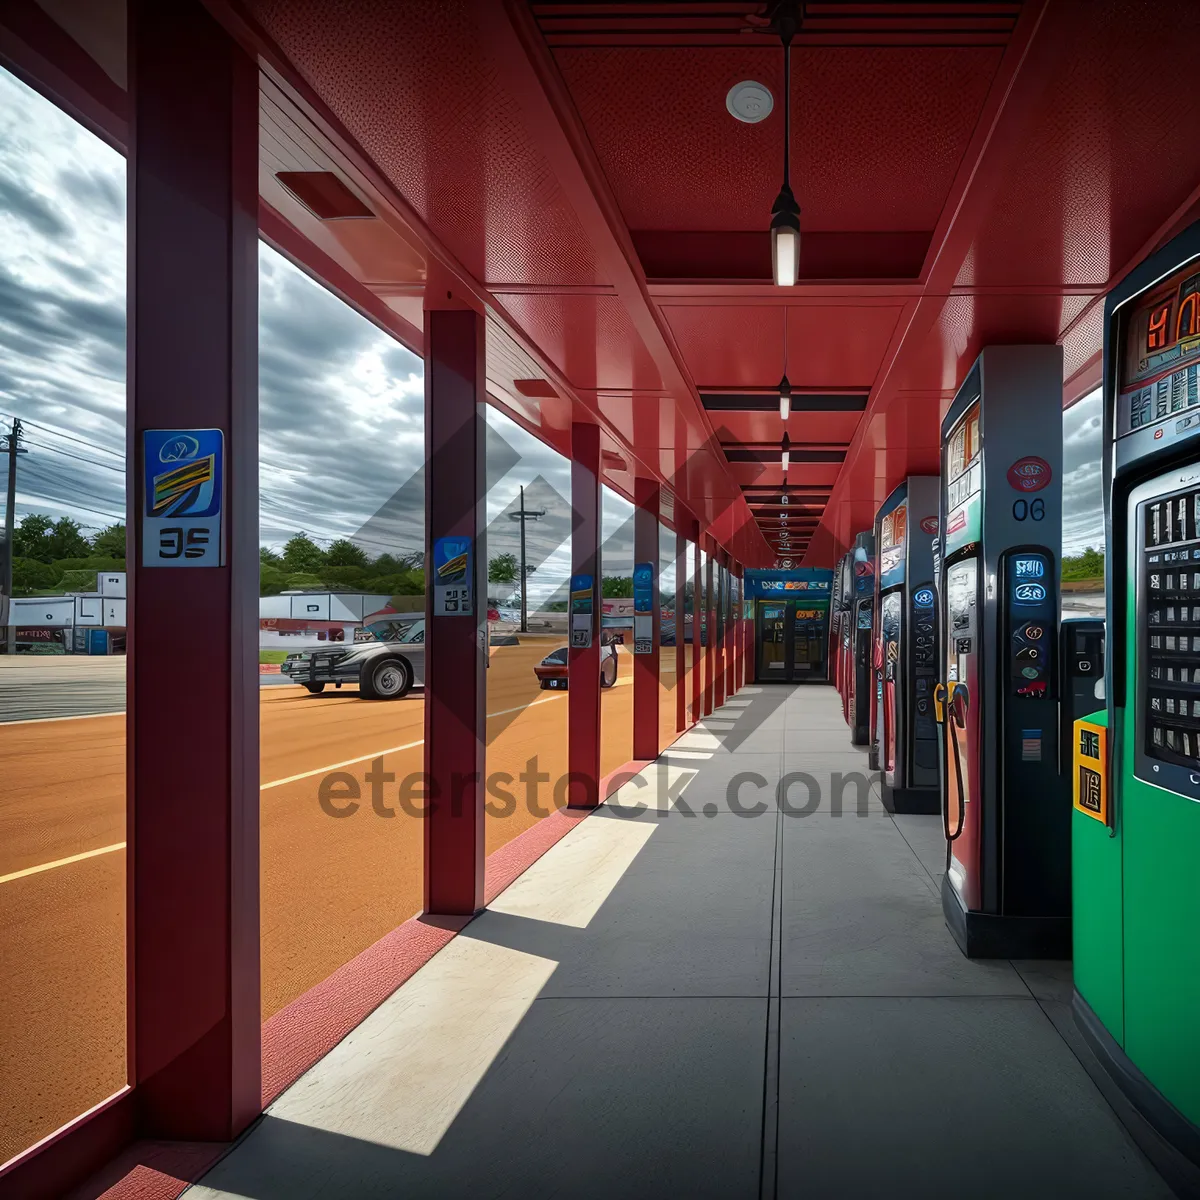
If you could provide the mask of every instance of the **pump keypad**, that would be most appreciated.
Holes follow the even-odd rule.
[[[1145,753],[1152,758],[1192,768],[1200,767],[1200,491],[1192,490],[1142,504],[1142,571],[1144,624],[1140,632],[1146,652],[1144,702]]]

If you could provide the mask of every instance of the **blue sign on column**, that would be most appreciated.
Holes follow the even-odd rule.
[[[438,616],[471,616],[474,612],[473,596],[474,592],[472,538],[459,536],[435,539],[433,547],[433,615]]]
[[[653,596],[654,566],[649,561],[635,564],[633,576],[634,610],[634,654],[650,654],[653,649]]]
[[[219,429],[194,429],[186,430],[143,430],[143,480],[142,549],[144,567],[212,567],[225,565],[222,531],[223,482],[223,432]]]

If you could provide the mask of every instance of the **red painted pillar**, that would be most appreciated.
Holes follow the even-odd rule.
[[[599,552],[601,524],[600,457],[600,430],[596,425],[577,423],[572,425],[572,452],[571,497],[573,513],[571,549],[573,575],[591,575],[593,589],[592,644],[585,648],[571,646],[568,653],[568,716],[569,806],[575,808],[593,808],[599,803],[601,704],[599,681],[601,646],[601,565]]]
[[[688,690],[689,683],[686,671],[685,615],[686,609],[687,559],[687,541],[682,530],[682,521],[677,517],[675,539],[675,568],[676,588],[675,611],[675,644],[676,686],[675,691],[676,713],[676,733],[682,733],[688,726]]]
[[[633,758],[641,760],[657,759],[659,751],[659,724],[660,592],[658,580],[660,492],[657,480],[635,478],[634,555],[635,572],[638,563],[648,562],[653,565],[651,636],[651,653],[637,654],[637,615],[632,648],[635,652],[633,670]]]
[[[700,559],[701,550],[699,521],[692,521],[690,525],[693,559],[692,565],[693,581],[692,661],[689,686],[691,709],[691,724],[697,722],[702,714],[703,649],[701,643],[702,614],[705,610],[704,592]]]
[[[128,263],[129,527],[130,539],[127,734],[128,1060],[140,1133],[156,1138],[227,1142],[260,1113],[258,558],[257,306],[258,68],[196,0],[134,0],[129,7],[130,110]],[[206,519],[210,546],[220,546],[214,565],[175,566],[162,556],[168,529],[141,536],[146,490],[141,468],[144,430],[220,430],[223,481],[219,531]],[[180,679],[179,629],[203,630],[205,668]],[[145,465],[154,473],[165,472],[160,444]]]
[[[736,574],[736,563],[727,556],[728,571],[727,578],[726,661],[726,697],[732,697],[737,690],[738,636],[739,631],[736,607],[734,600],[734,590]]]
[[[726,695],[726,657],[728,630],[727,609],[728,577],[725,565],[726,557],[724,551],[718,547],[715,550],[715,589],[714,604],[716,615],[717,631],[714,650],[714,708],[720,708],[724,703]]]
[[[714,586],[715,569],[714,558],[715,545],[709,540],[705,568],[706,643],[704,658],[704,687],[703,710],[705,716],[710,715],[714,708],[717,634],[716,625],[716,600]]]
[[[424,768],[427,784],[427,810],[424,822],[424,891],[426,912],[445,915],[470,915],[484,905],[486,704],[487,609],[485,520],[486,468],[485,324],[483,315],[467,307],[429,309],[425,314],[426,559],[427,567],[425,655]],[[442,581],[438,568],[466,552],[465,574]]]

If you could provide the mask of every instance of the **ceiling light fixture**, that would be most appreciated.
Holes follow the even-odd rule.
[[[785,473],[789,470],[790,452],[790,440],[788,434],[785,432],[782,439],[781,448],[781,465],[782,469]]]
[[[801,7],[797,0],[777,0],[771,13],[784,49],[784,161],[783,186],[773,206],[770,225],[773,277],[776,286],[787,287],[795,286],[798,279],[800,243],[800,210],[790,186],[790,45],[801,21]]]
[[[787,374],[788,350],[787,330],[788,322],[788,308],[784,306],[784,329],[783,334],[784,338],[783,353],[783,373],[779,388],[780,416],[785,425],[790,416],[791,402],[791,386]]]

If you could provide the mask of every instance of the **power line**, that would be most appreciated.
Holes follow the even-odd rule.
[[[60,448],[43,444],[26,438],[24,440],[26,445],[34,447],[72,459],[102,469],[106,469],[122,475],[126,473],[124,466],[118,466],[85,457]]]
[[[19,418],[23,424],[39,429],[46,433],[73,441],[85,446],[111,455],[124,461],[126,455],[122,452],[114,451],[99,443],[91,442],[77,436],[55,428],[44,425],[26,418]],[[0,415],[13,419],[17,419],[14,414],[0,411]]]

